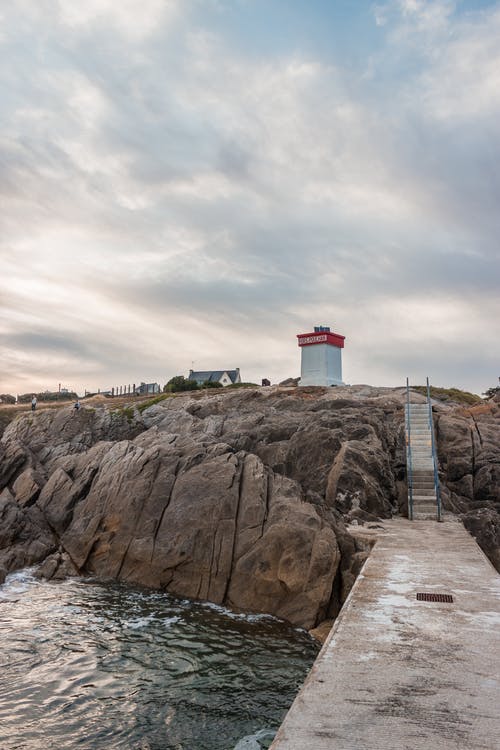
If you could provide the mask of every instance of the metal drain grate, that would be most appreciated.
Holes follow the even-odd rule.
[[[444,603],[453,603],[453,596],[448,594],[426,593],[420,592],[416,594],[417,601],[437,602]]]

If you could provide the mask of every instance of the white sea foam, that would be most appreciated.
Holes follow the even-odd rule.
[[[241,620],[246,620],[247,622],[280,621],[277,617],[264,613],[238,613],[221,605],[210,602],[196,602],[196,605],[222,614],[230,619]],[[181,601],[182,604],[189,605],[193,605],[193,601],[187,599]]]
[[[131,629],[140,629],[149,625],[153,622],[158,621],[165,627],[169,627],[174,624],[180,622],[182,618],[178,616],[164,617],[159,618],[156,613],[152,613],[146,616],[127,619],[124,623],[125,626]]]
[[[262,729],[251,735],[246,736],[239,740],[234,750],[260,750],[269,746],[269,741],[273,741],[275,734],[273,730]]]
[[[34,578],[33,572],[35,568],[31,567],[11,573],[7,576],[4,583],[0,587],[0,599],[9,599],[13,595],[24,593],[29,590],[30,586],[38,580]]]

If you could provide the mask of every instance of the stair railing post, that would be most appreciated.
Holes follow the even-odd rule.
[[[406,426],[406,438],[407,462],[408,499],[409,503],[408,509],[409,519],[413,521],[413,485],[412,464],[411,441],[411,431],[410,408],[410,401],[409,378],[407,378],[406,381],[407,403]]]
[[[429,379],[427,376],[427,400],[428,404],[429,426],[431,437],[432,455],[433,459],[434,477],[434,481],[437,505],[437,515],[438,521],[441,521],[441,503],[438,468],[437,455],[435,443],[431,400]]]

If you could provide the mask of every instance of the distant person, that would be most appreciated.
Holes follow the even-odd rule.
[[[79,400],[77,400],[74,405],[74,409],[77,413],[80,410],[81,406]]]
[[[37,404],[37,399],[35,395],[32,396],[31,405],[31,410],[34,411],[35,411]]]

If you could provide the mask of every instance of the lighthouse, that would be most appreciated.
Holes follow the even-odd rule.
[[[343,385],[342,378],[342,352],[345,336],[331,332],[330,327],[322,326],[314,326],[314,332],[297,335],[298,345],[301,349],[301,386],[324,386]]]

